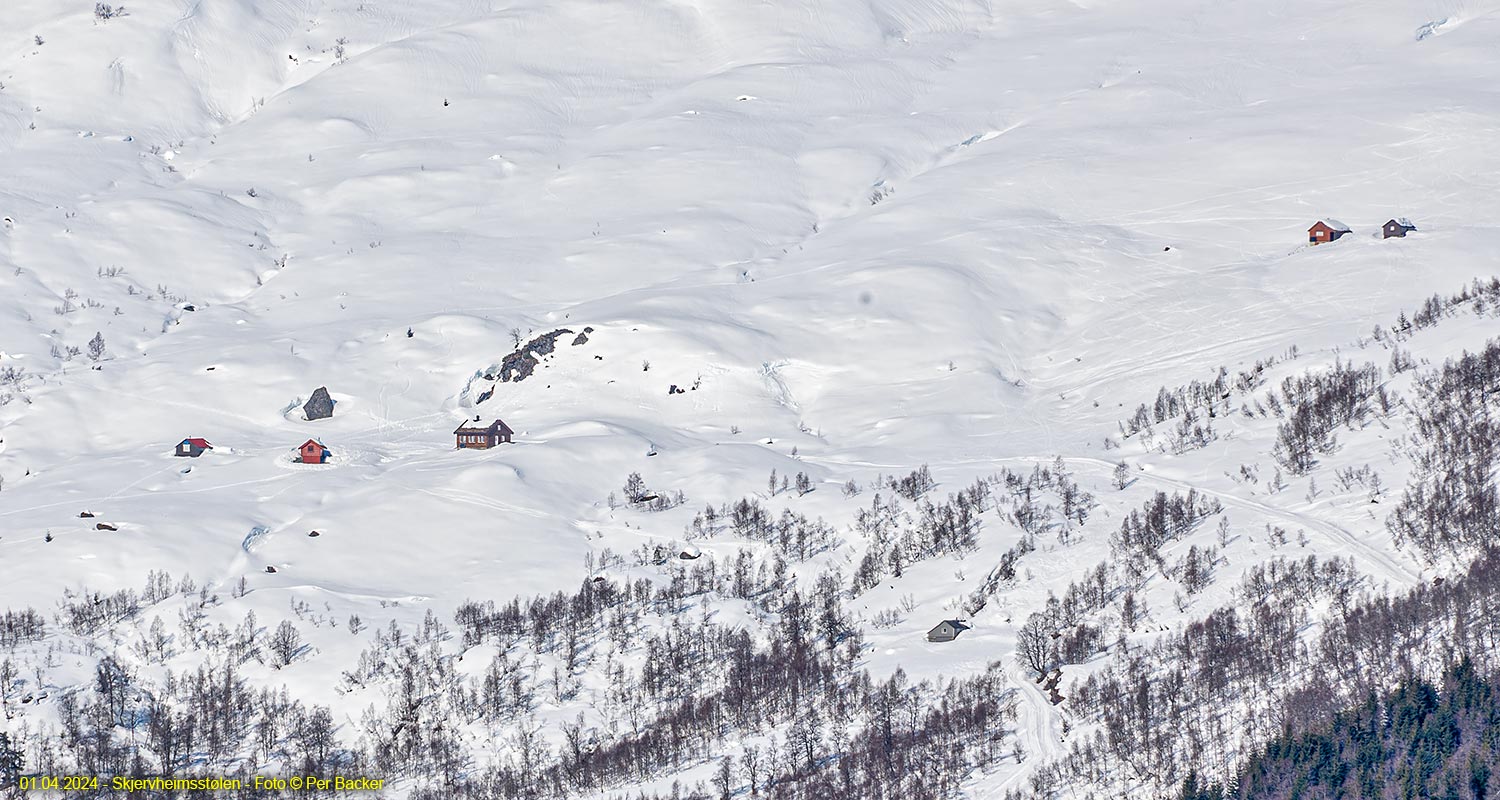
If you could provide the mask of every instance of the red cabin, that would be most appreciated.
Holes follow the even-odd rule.
[[[1335,241],[1351,231],[1348,226],[1336,220],[1330,219],[1325,219],[1318,221],[1308,229],[1309,244],[1314,245]]]
[[[326,463],[331,455],[331,451],[315,440],[310,439],[299,447],[298,462],[306,464],[317,464]]]

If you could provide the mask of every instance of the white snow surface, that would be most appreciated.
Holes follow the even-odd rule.
[[[138,587],[150,569],[190,574],[224,596],[223,619],[285,617],[289,601],[413,625],[430,608],[448,622],[459,602],[577,588],[586,553],[678,539],[695,509],[765,491],[766,473],[808,471],[819,491],[767,501],[846,526],[871,493],[845,500],[837,485],[930,464],[944,492],[997,469],[1063,460],[1104,505],[1079,545],[1046,547],[1023,562],[1032,578],[1000,593],[955,643],[923,640],[1016,540],[1015,528],[988,521],[979,554],[928,562],[850,602],[866,618],[910,595],[918,608],[895,628],[868,630],[872,671],[957,676],[1013,656],[1016,625],[1108,554],[1107,533],[1151,491],[1192,486],[1220,497],[1239,530],[1277,524],[1307,531],[1310,552],[1354,556],[1360,569],[1394,590],[1424,578],[1359,498],[1307,500],[1300,484],[1273,496],[1225,477],[1242,463],[1269,465],[1272,425],[1230,420],[1236,435],[1181,458],[1127,449],[1141,480],[1123,493],[1109,487],[1116,423],[1158,390],[1300,347],[1274,378],[1342,355],[1385,365],[1387,352],[1348,352],[1374,326],[1500,268],[1500,152],[1495,149],[1500,17],[1471,3],[877,0],[582,2],[578,0],[236,0],[128,2],[129,15],[100,22],[86,3],[10,0],[0,25],[0,364],[28,374],[0,410],[0,607],[50,606],[65,589]],[[306,631],[315,655],[260,679],[357,717],[365,704],[334,695],[332,679],[368,642],[334,629]],[[587,345],[565,336],[526,382],[492,384],[482,376],[513,348],[510,334],[593,327]],[[1014,669],[1023,690],[1019,737],[1041,757],[1061,747],[1060,711]],[[1245,538],[1229,550],[1235,568],[1179,618],[1166,585],[1151,606],[1168,628],[1228,597],[1234,574],[1274,552]],[[687,507],[656,515],[609,509],[604,499],[634,470],[656,490],[683,490]],[[475,415],[510,423],[517,443],[487,452],[454,450],[452,428]],[[1494,326],[1471,320],[1421,335],[1414,351],[1436,360],[1483,342]],[[1348,441],[1332,464],[1376,464],[1393,490],[1403,477],[1373,432]],[[1304,230],[1325,211],[1351,223],[1356,234],[1309,249]],[[307,423],[299,405],[324,384],[338,402],[334,419]],[[311,436],[334,451],[328,465],[291,464],[291,453]],[[974,797],[996,796],[1025,772],[975,776]],[[192,435],[216,446],[200,459],[173,458],[173,446]],[[1419,232],[1382,242],[1380,224],[1410,216]],[[863,544],[849,541],[825,560],[851,570]],[[97,331],[108,345],[97,370],[83,349]],[[728,556],[739,543],[710,540],[695,545]],[[88,674],[69,656],[55,681]]]

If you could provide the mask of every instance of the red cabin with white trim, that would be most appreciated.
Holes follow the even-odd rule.
[[[326,463],[331,455],[331,451],[315,440],[310,439],[300,446],[298,452],[298,462],[306,464],[317,464]]]

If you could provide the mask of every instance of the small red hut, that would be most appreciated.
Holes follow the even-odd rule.
[[[1308,230],[1309,244],[1314,245],[1335,241],[1352,230],[1348,226],[1336,220],[1330,219],[1316,221]]]
[[[299,447],[298,462],[306,464],[317,464],[326,463],[331,455],[331,451],[315,440],[310,439]]]

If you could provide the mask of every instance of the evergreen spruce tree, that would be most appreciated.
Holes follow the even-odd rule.
[[[24,755],[19,748],[19,744],[12,744],[10,737],[7,733],[0,731],[0,787],[14,787],[25,768]]]

